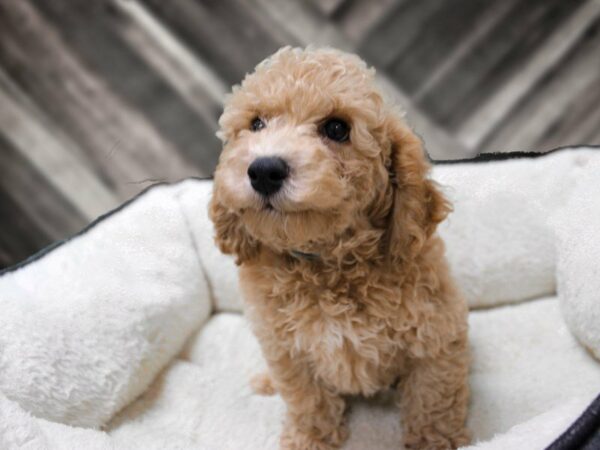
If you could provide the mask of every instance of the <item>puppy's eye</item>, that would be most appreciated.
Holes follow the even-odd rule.
[[[333,118],[335,119],[329,119],[323,126],[323,133],[330,139],[337,142],[344,142],[348,140],[349,136],[350,128],[348,124],[343,120]]]
[[[250,125],[250,129],[253,131],[258,131],[266,127],[265,123],[259,118],[257,117],[253,119]]]

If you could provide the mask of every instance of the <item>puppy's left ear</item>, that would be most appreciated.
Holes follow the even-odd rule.
[[[387,131],[391,144],[391,151],[389,164],[390,182],[393,197],[392,206],[389,216],[387,233],[388,237],[389,255],[394,259],[404,260],[413,258],[419,254],[427,240],[435,231],[439,223],[443,221],[451,210],[450,205],[436,184],[428,178],[430,167],[420,138],[398,117],[391,116],[387,122]]]

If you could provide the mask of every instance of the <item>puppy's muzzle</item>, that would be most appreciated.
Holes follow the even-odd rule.
[[[253,161],[249,167],[247,172],[254,190],[263,196],[267,197],[274,194],[281,189],[285,180],[289,174],[289,166],[284,160],[278,157],[260,157]]]

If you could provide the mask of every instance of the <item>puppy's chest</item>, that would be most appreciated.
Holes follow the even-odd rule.
[[[397,331],[391,325],[390,317],[386,317],[383,311],[374,311],[371,305],[372,298],[358,297],[358,288],[350,286],[345,292],[333,291],[323,288],[312,288],[299,289],[295,296],[283,302],[282,312],[288,325],[281,337],[296,352],[308,360],[312,367],[316,376],[326,383],[344,393],[369,395],[390,385],[396,377],[402,362],[400,345],[397,339]]]

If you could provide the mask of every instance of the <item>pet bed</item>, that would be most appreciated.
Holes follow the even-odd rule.
[[[285,406],[278,396],[262,397],[252,393],[247,379],[264,367],[259,348],[242,315],[234,263],[215,248],[206,209],[212,183],[191,179],[175,185],[157,185],[97,221],[76,236],[48,248],[24,262],[1,273],[0,280],[0,449],[276,449]],[[590,148],[559,150],[543,157],[436,165],[432,174],[455,204],[455,210],[439,229],[447,244],[449,260],[470,304],[470,340],[472,349],[470,426],[474,433],[473,449],[543,449],[569,429],[554,446],[562,449],[593,438],[599,405],[589,409],[574,427],[570,427],[600,391],[600,152]],[[400,415],[385,393],[370,400],[353,400],[349,417],[351,436],[344,449],[396,449],[401,439]]]

